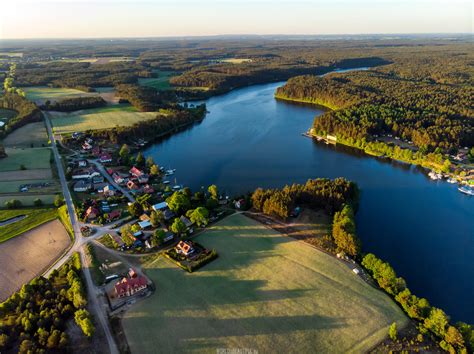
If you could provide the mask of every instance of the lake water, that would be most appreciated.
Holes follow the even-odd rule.
[[[242,88],[205,101],[209,112],[202,122],[147,149],[145,155],[154,157],[155,161],[166,168],[176,168],[176,181],[195,190],[214,184],[230,195],[251,191],[258,187],[279,187],[292,182],[304,183],[309,178],[326,177],[333,178],[342,176],[357,182],[362,191],[357,220],[358,234],[362,241],[364,252],[372,252],[381,258],[390,262],[400,276],[404,277],[412,293],[428,299],[432,305],[442,308],[454,319],[474,323],[474,198],[457,192],[456,186],[443,182],[432,182],[420,169],[400,163],[380,160],[341,146],[327,146],[300,135],[310,127],[315,116],[323,112],[313,107],[277,101],[273,97],[276,88],[284,83],[273,83]]]

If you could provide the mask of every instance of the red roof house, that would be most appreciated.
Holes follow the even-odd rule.
[[[91,220],[97,218],[97,217],[99,214],[99,210],[96,208],[91,206],[86,210],[85,215],[86,219]]]
[[[145,277],[141,276],[135,275],[135,277],[129,278],[124,278],[120,281],[115,284],[115,293],[117,297],[122,298],[120,297],[130,296],[142,290],[147,288],[147,281]]]
[[[127,183],[127,188],[131,190],[138,190],[139,188],[139,187],[134,181],[130,180]]]
[[[181,241],[177,244],[176,249],[177,253],[180,253],[186,256],[187,256],[193,252],[194,252],[194,250],[190,241]]]
[[[139,177],[143,175],[145,173],[143,172],[139,169],[137,167],[133,166],[130,170],[129,173],[134,176],[138,178]]]
[[[102,153],[99,158],[99,162],[104,163],[108,163],[112,162],[112,157],[110,153]]]

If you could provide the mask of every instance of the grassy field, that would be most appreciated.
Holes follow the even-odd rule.
[[[60,256],[70,243],[70,239],[65,229],[59,220],[52,220],[26,232],[20,236],[0,244],[0,285],[0,302],[4,300],[23,285],[46,270],[46,268]]]
[[[37,169],[50,169],[50,164],[51,150],[48,148],[18,149],[10,148],[6,148],[7,157],[0,160],[0,172],[20,170],[22,165],[26,167],[26,169],[30,170]]]
[[[0,227],[0,243],[19,235],[41,224],[54,219],[58,217],[58,212],[56,208],[40,208],[36,209],[26,209],[4,210],[0,210],[0,222],[13,217],[21,215],[27,215],[27,217],[21,220]]]
[[[167,90],[171,88],[169,81],[170,77],[174,75],[176,73],[169,71],[157,71],[158,77],[156,78],[141,78],[138,80],[139,84],[145,86],[152,87],[158,90]]]
[[[69,113],[49,113],[53,127],[55,133],[60,134],[90,130],[105,129],[109,129],[118,126],[129,126],[143,120],[153,119],[157,116],[157,112],[138,112],[133,106],[127,105],[114,105],[100,108],[85,110]]]
[[[23,148],[32,147],[38,147],[47,146],[48,142],[47,132],[45,126],[43,122],[38,122],[34,123],[30,123],[11,132],[7,136],[3,141],[4,146],[9,147],[19,147]]]
[[[92,92],[86,92],[74,89],[66,88],[52,88],[44,86],[40,86],[36,87],[28,87],[24,88],[26,95],[27,99],[31,100],[38,104],[43,104],[46,100],[50,100],[51,102],[56,101],[67,98],[77,97],[94,96],[99,94]]]
[[[41,199],[44,205],[53,205],[56,194],[43,194],[21,193],[15,194],[0,194],[0,208],[4,208],[5,203],[13,199],[19,200],[23,206],[34,206],[34,202],[37,198]]]
[[[29,187],[29,192],[51,193],[55,193],[59,191],[59,184],[56,182],[49,179],[43,180],[45,179],[35,179],[31,180],[27,180],[5,181],[0,181],[0,193],[15,193],[20,192],[20,186],[29,184],[46,183],[51,184],[46,186],[40,187]]]
[[[150,352],[157,348],[164,352],[182,352],[215,353],[217,348],[249,348],[262,353],[308,353],[312,352],[331,353],[364,352],[386,337],[389,325],[395,320],[401,328],[407,321],[403,313],[389,297],[368,285],[345,265],[334,258],[316,250],[307,244],[282,235],[262,225],[241,215],[233,215],[213,226],[195,239],[207,248],[215,248],[219,254],[219,258],[198,271],[190,274],[178,268],[161,256],[144,264],[144,270],[157,286],[154,295],[135,304],[124,316],[122,324],[132,353]]]

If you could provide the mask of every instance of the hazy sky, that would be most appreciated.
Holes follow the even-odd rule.
[[[111,0],[60,0],[52,1],[30,0],[1,0],[0,13],[0,38],[27,38],[118,37],[172,36],[230,34],[349,34],[372,33],[473,33],[473,0],[344,0],[262,0],[258,1],[240,0],[174,0],[115,1]]]

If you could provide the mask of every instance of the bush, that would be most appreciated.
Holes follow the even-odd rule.
[[[397,338],[397,327],[396,322],[394,322],[390,325],[389,330],[389,335],[390,337],[394,342]]]
[[[43,205],[43,203],[41,199],[40,198],[36,198],[38,199],[35,199],[33,203],[34,203],[34,206],[39,207]]]

